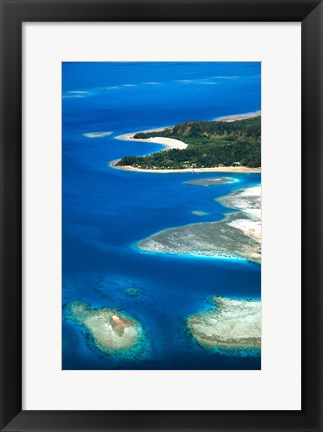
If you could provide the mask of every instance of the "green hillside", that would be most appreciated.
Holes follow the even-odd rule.
[[[158,132],[137,133],[133,138],[144,139],[152,137],[166,137],[180,140],[188,144],[187,149],[174,149],[164,150],[150,155],[138,157],[136,156],[127,156],[120,160],[117,165],[122,166],[130,165],[138,168],[147,169],[174,169],[197,168],[207,168],[221,166],[231,166],[235,164],[254,168],[261,166],[261,116],[253,118],[231,122],[217,121],[191,121],[185,122]]]

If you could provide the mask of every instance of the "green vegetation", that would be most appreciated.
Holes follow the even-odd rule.
[[[147,139],[151,137],[166,137],[180,140],[188,144],[187,149],[173,149],[165,150],[146,156],[127,156],[120,160],[117,165],[122,166],[126,166],[130,165],[138,168],[149,169],[174,169],[197,168],[207,168],[221,166],[225,166],[240,165],[254,168],[261,166],[261,116],[232,122],[216,121],[189,121],[157,132],[137,133],[133,138],[140,139]]]

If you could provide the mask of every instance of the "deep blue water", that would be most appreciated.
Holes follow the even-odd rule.
[[[95,350],[80,328],[69,320],[63,317],[63,369],[260,369],[260,356],[235,356],[204,349],[195,343],[185,329],[185,318],[192,313],[211,308],[210,298],[219,295],[238,298],[261,298],[261,274],[259,265],[240,260],[229,260],[141,253],[135,246],[138,241],[158,231],[170,227],[221,219],[228,210],[215,201],[216,197],[229,193],[233,190],[260,183],[260,174],[171,173],[167,174],[127,172],[108,167],[109,161],[128,155],[139,155],[157,151],[163,147],[153,144],[121,141],[113,138],[123,133],[154,127],[165,126],[192,119],[212,119],[220,116],[260,110],[260,63],[63,63],[63,289],[62,293],[63,305],[75,300],[83,301],[93,307],[112,307],[122,310],[142,323],[147,336],[147,352],[143,357],[127,359],[102,355]],[[233,176],[238,182],[222,185],[203,187],[183,183],[191,178]],[[100,138],[88,138],[82,134],[109,131],[113,134]],[[140,295],[130,296],[127,291],[130,287],[140,289]],[[191,214],[193,210],[206,211],[209,215],[201,217]]]

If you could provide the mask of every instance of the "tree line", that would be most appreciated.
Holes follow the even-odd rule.
[[[144,139],[158,136],[176,139],[183,141],[189,145],[186,149],[173,149],[165,150],[145,156],[127,156],[120,160],[117,165],[124,166],[130,165],[138,168],[149,169],[174,169],[197,168],[209,168],[219,166],[231,166],[235,164],[250,167],[261,167],[261,118],[259,117],[231,122],[215,121],[191,121],[185,122],[158,132],[137,133],[133,138]]]

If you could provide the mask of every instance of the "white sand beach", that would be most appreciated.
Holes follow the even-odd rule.
[[[138,168],[131,166],[116,166],[120,159],[109,162],[109,166],[116,169],[120,169],[130,171],[152,173],[185,173],[185,172],[198,173],[218,172],[225,173],[261,173],[261,168],[253,168],[242,166],[215,167],[211,168],[198,168],[176,169],[144,169]]]
[[[124,134],[116,137],[116,139],[128,141],[145,142],[159,144],[163,145],[165,148],[170,149],[183,149],[187,148],[187,144],[179,140],[169,138],[161,137],[155,137],[144,139],[140,139],[134,138],[134,135],[140,132],[132,132],[130,133]],[[164,128],[159,128],[155,129],[147,130],[141,132],[151,132],[156,131],[156,132],[166,129]]]
[[[109,162],[109,166],[116,169],[120,169],[128,171],[144,172],[149,173],[163,173],[167,174],[172,173],[182,173],[186,172],[203,173],[211,172],[232,173],[261,173],[261,168],[252,168],[244,166],[223,166],[208,168],[197,168],[175,169],[144,169],[131,166],[116,166],[120,159]],[[186,149],[188,145],[184,142],[176,139],[161,137],[155,137],[144,139],[133,138],[138,133],[159,132],[171,127],[173,126],[165,126],[165,127],[149,129],[138,132],[132,132],[115,137],[115,139],[127,141],[132,141],[159,144],[163,145],[167,149]],[[220,118],[214,120],[229,121],[239,120],[260,116],[262,111],[255,111],[257,112],[234,115]]]

